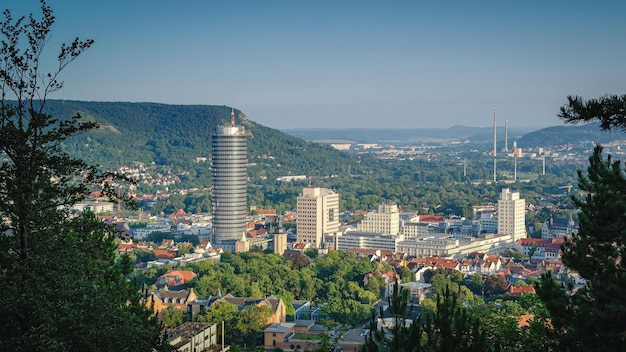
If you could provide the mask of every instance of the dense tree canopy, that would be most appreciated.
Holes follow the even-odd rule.
[[[57,118],[44,112],[47,94],[63,87],[57,75],[92,44],[91,40],[78,40],[61,46],[56,71],[47,74],[40,72],[42,52],[50,37],[50,30],[54,20],[51,8],[42,0],[40,17],[34,15],[14,18],[9,10],[4,11],[0,27],[0,215],[1,222],[0,250],[0,351],[83,351],[97,349],[103,351],[149,351],[159,347],[159,328],[147,310],[139,302],[138,287],[126,279],[132,268],[128,257],[116,262],[116,233],[89,213],[71,219],[67,210],[95,186],[107,193],[111,185],[108,181],[125,179],[115,175],[98,172],[98,168],[66,154],[58,147],[70,137],[97,127],[96,123],[83,121],[79,115]]]

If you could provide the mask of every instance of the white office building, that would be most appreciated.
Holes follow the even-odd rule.
[[[511,191],[507,188],[502,189],[500,200],[498,202],[498,235],[510,235],[513,243],[520,239],[528,237],[527,236],[525,225],[525,200],[520,198],[519,191]]]
[[[364,219],[357,226],[357,230],[365,232],[371,232],[395,235],[400,232],[400,217],[397,205],[395,204],[383,204],[378,207],[378,212],[371,212],[367,213]]]
[[[297,242],[308,244],[314,248],[322,248],[323,238],[324,234],[335,233],[339,231],[340,224],[339,219],[339,195],[331,190],[324,188],[304,188],[302,194],[297,197],[297,211],[296,224],[297,228],[296,237]]]

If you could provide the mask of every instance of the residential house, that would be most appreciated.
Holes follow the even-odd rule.
[[[526,256],[530,257],[535,260],[559,260],[561,255],[560,246],[564,243],[565,239],[562,237],[551,240],[547,239],[539,239],[531,238],[521,239],[517,241],[514,248],[521,252]]]
[[[144,299],[145,306],[153,310],[156,315],[160,317],[160,313],[168,307],[170,306],[183,311],[186,309],[188,304],[196,300],[197,296],[193,288],[189,290],[172,291],[164,289],[149,291]]]
[[[158,249],[164,249],[166,250],[177,249],[175,242],[173,239],[163,239],[161,243],[160,245],[159,243]]]
[[[266,349],[284,348],[280,346],[282,345],[288,346],[288,339],[295,334],[294,332],[294,328],[296,324],[292,322],[284,322],[282,323],[274,323],[267,327],[264,331],[264,345]]]
[[[533,285],[521,286],[514,286],[512,284],[507,292],[507,295],[516,296],[521,296],[530,293],[536,293],[535,289]]]
[[[123,242],[118,245],[118,252],[121,256],[122,255],[134,252],[132,251],[138,246],[134,243],[125,243]]]
[[[264,298],[234,297],[230,294],[223,296],[219,295],[206,299],[191,301],[187,306],[188,320],[193,321],[197,315],[204,308],[210,307],[221,302],[227,302],[234,305],[241,311],[248,306],[252,305],[269,307],[272,312],[266,323],[268,324],[284,322],[286,321],[286,307],[282,299],[272,295],[268,297]]]
[[[500,271],[502,267],[502,262],[499,257],[499,256],[495,254],[487,255],[483,258],[480,267],[480,274],[485,275],[490,275]]]
[[[194,253],[199,253],[203,254],[210,250],[212,247],[210,242],[208,241],[200,241],[198,245],[194,248]]]
[[[578,230],[578,224],[570,217],[569,219],[561,218],[555,218],[551,217],[550,219],[545,221],[542,227],[542,239],[553,240],[558,238],[571,237],[574,232],[575,234]]]
[[[522,238],[515,242],[514,248],[521,253],[526,257],[532,257],[540,248],[542,252],[544,247],[551,243],[551,240],[546,239],[532,238]]]
[[[193,280],[197,279],[197,275],[193,271],[179,270],[170,270],[155,280],[155,285],[160,289],[166,286],[170,290],[180,290],[184,289],[184,285],[189,282]]]

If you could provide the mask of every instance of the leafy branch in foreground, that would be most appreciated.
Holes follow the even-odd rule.
[[[84,122],[78,114],[69,118],[56,118],[44,112],[47,94],[63,87],[57,76],[94,41],[75,39],[70,45],[61,45],[56,72],[45,74],[40,73],[40,58],[49,37],[54,18],[50,7],[41,0],[41,20],[31,16],[14,19],[9,10],[4,10],[4,20],[0,21],[0,163],[0,283],[3,293],[0,298],[0,351],[81,351],[97,349],[103,351],[150,351],[160,348],[159,327],[150,314],[139,302],[138,288],[126,278],[132,269],[128,257],[116,262],[116,234],[113,228],[97,220],[93,214],[87,213],[75,218],[70,217],[69,209],[95,187],[112,196],[115,183],[132,181],[119,175],[99,172],[97,166],[88,164],[63,152],[59,146],[70,137],[99,127],[95,122]]]

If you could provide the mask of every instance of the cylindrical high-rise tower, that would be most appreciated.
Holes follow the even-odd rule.
[[[231,125],[220,126],[216,130],[212,140],[212,179],[213,191],[212,195],[213,223],[213,234],[216,244],[232,244],[236,241],[242,239],[245,234],[246,213],[247,205],[247,136],[243,126],[236,126],[234,122],[234,110],[231,114]]]

